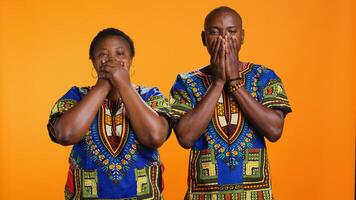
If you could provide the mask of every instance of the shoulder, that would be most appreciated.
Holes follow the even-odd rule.
[[[198,68],[194,70],[187,72],[178,74],[175,81],[174,82],[171,89],[171,93],[177,91],[185,91],[189,90],[191,84],[194,83],[196,79],[205,76],[207,76],[202,70],[207,67],[202,67],[204,68]]]
[[[262,74],[271,74],[275,72],[271,69],[265,66],[265,65],[253,63],[248,63],[248,70],[249,70],[256,73],[257,75],[257,73]]]
[[[185,80],[193,78],[197,76],[206,76],[206,74],[202,71],[206,71],[207,70],[207,66],[203,66],[205,67],[201,67],[188,72],[178,74],[177,77],[178,78]]]
[[[279,79],[279,78],[277,74],[276,74],[274,70],[261,64],[250,63],[249,66],[249,70],[254,73],[258,75],[259,76],[261,81],[263,82],[268,81],[272,79],[280,80]]]
[[[175,85],[184,85],[188,84],[192,82],[197,78],[199,78],[203,77],[208,76],[204,71],[207,71],[207,66],[199,68],[198,68],[194,70],[187,72],[178,74],[176,78]]]
[[[91,87],[87,86],[81,87],[77,86],[73,86],[73,88],[72,86],[68,92],[69,93],[73,95],[75,95],[81,98],[88,94],[88,93],[91,89]]]
[[[86,86],[84,87],[77,87],[78,91],[80,95],[85,96],[92,88],[93,87]]]
[[[140,85],[135,85],[136,89],[142,98],[146,101],[148,99],[156,96],[157,97],[164,97],[163,93],[159,90],[159,88],[155,86],[151,87],[144,86]]]
[[[158,87],[154,86],[150,87],[141,85],[135,85],[136,90],[138,90],[140,94],[147,94],[159,92],[159,91]]]
[[[61,100],[65,100],[66,99],[71,100],[78,101],[82,99],[82,97],[86,95],[90,89],[90,87],[84,87],[72,86],[61,98]]]

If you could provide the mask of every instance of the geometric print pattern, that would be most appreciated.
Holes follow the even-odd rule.
[[[65,199],[117,199],[121,200],[140,199],[161,199],[163,187],[161,163],[157,149],[151,149],[145,147],[139,143],[129,121],[129,117],[126,112],[125,107],[109,100],[105,100],[99,108],[98,112],[89,129],[80,142],[73,145],[69,160],[70,164],[65,191]],[[51,111],[48,126],[49,135],[54,142],[57,142],[54,131],[54,123],[62,114],[74,106],[89,92],[90,87],[72,87],[62,98],[58,100]],[[136,88],[143,101],[159,114],[165,116],[169,116],[169,104],[167,99],[161,94],[157,88],[149,88],[138,86]],[[142,172],[137,174],[142,178],[135,177],[135,171]],[[142,184],[140,188],[129,187]],[[146,183],[141,181],[146,179]],[[144,198],[140,198],[143,194]]]
[[[219,98],[214,110],[214,114],[210,123],[199,139],[195,143],[191,149],[190,155],[188,179],[188,190],[185,199],[272,199],[268,161],[267,158],[264,139],[262,135],[251,126],[248,120],[244,116],[238,104],[232,95],[223,91]],[[245,70],[241,72],[244,82],[244,87],[256,101],[272,109],[277,109],[283,111],[285,115],[291,111],[291,109],[281,81],[273,71],[263,66],[247,62]],[[211,83],[212,76],[206,73],[206,67],[194,71],[178,75],[170,93],[170,101],[172,109],[172,116],[176,122],[186,113],[193,109],[200,101],[205,94]],[[229,171],[235,173],[232,179],[228,177]]]
[[[208,149],[204,150],[192,150],[190,157],[189,182],[189,187],[185,199],[188,200],[213,199],[220,199],[224,200],[233,199],[239,200],[240,199],[268,200],[272,199],[268,160],[266,158],[266,153],[265,149],[250,149],[246,151],[243,163],[243,182],[239,184],[218,185],[218,181],[217,176],[214,176],[218,171],[211,174],[210,182],[201,181],[201,170],[203,169],[198,167],[201,166],[201,160],[208,155],[210,156],[209,162],[211,169],[218,169],[212,152]]]

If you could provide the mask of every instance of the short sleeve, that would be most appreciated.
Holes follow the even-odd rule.
[[[168,101],[168,99],[161,93],[157,87],[152,87],[154,88],[146,89],[147,91],[144,92],[144,99],[146,103],[147,104],[155,111],[159,114],[164,116],[166,117],[170,117],[170,107]]]
[[[81,99],[79,89],[78,87],[72,87],[66,94],[55,103],[50,113],[49,120],[47,126],[48,132],[50,137],[52,141],[58,143],[55,132],[54,131],[54,125],[56,121],[62,114],[70,109],[76,105],[80,100]]]
[[[262,105],[275,110],[281,110],[284,114],[285,116],[292,111],[283,85],[281,80],[272,70],[264,68],[262,74],[261,80],[262,100]]]
[[[141,97],[146,103],[148,105],[156,112],[167,119],[169,126],[169,131],[168,135],[166,139],[170,136],[172,124],[172,119],[170,113],[170,106],[168,102],[168,99],[161,93],[157,87],[150,88],[140,87],[139,88],[139,92],[141,96]]]
[[[185,114],[193,109],[192,97],[190,95],[180,75],[178,75],[171,89],[170,94],[170,98],[169,102],[171,106],[171,114],[174,121],[177,121]]]

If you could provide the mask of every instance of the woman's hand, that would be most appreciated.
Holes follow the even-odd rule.
[[[130,63],[126,60],[109,60],[108,62],[104,63],[103,64],[100,68],[99,75],[98,74],[99,79],[105,79],[111,82],[112,87],[119,89],[120,87],[132,85],[131,84],[130,76],[129,71],[129,67]]]
[[[108,89],[110,91],[112,88],[112,86],[109,80],[104,78],[100,78],[100,74],[98,74],[98,78],[96,83],[95,86],[98,87]]]

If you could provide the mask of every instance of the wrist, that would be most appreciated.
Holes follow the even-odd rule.
[[[233,77],[235,78],[229,78],[227,81],[229,85],[231,82],[242,80],[243,82],[243,78],[239,75],[237,76]]]
[[[213,79],[213,83],[217,85],[225,85],[226,81],[226,80],[218,78],[214,78],[216,79]]]
[[[121,84],[116,87],[116,90],[121,94],[122,94],[129,90],[134,88],[131,83],[130,81],[129,83],[127,83]]]
[[[232,93],[244,87],[244,80],[241,78],[237,78],[239,79],[232,80],[228,82],[228,90],[231,94]]]
[[[95,86],[95,87],[104,89],[109,91],[111,88],[112,87],[110,81],[106,79],[99,78],[96,83]]]
[[[212,86],[214,87],[221,88],[221,89],[225,87],[224,86],[226,82],[227,81],[221,80],[216,80],[212,82]]]

